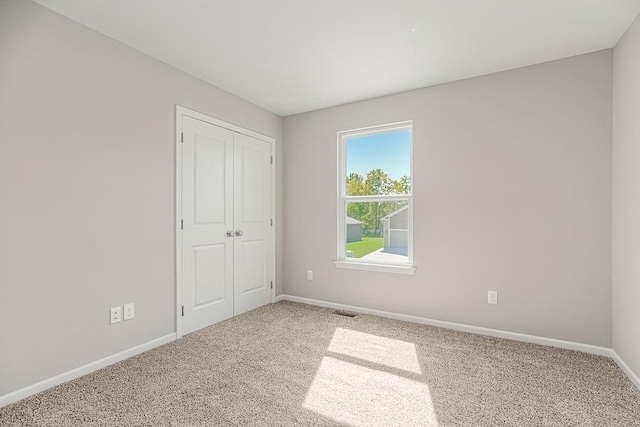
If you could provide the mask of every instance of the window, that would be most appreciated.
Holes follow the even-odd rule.
[[[338,248],[337,267],[362,269],[413,274],[412,255],[412,183],[411,179],[412,121],[342,132],[338,133],[338,165]]]

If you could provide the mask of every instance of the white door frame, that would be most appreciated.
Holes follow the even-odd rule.
[[[271,292],[271,303],[275,302],[275,291],[276,287],[275,278],[275,230],[276,226],[275,217],[275,139],[270,137],[206,115],[176,104],[175,164],[175,237],[176,301],[176,333],[178,338],[183,337],[182,308],[183,304],[182,261],[182,237],[181,233],[182,215],[182,193],[181,189],[182,167],[182,118],[186,116],[220,127],[261,140],[270,144],[270,150],[272,162],[271,173],[271,215],[273,222],[271,229],[271,278],[273,285]]]

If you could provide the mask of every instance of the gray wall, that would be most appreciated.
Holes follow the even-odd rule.
[[[282,119],[241,99],[146,56],[33,3],[22,0],[2,0],[0,10],[0,395],[173,332],[175,319],[174,214],[174,128],[175,103],[276,138],[277,142],[277,224],[281,224],[282,189]],[[137,315],[134,320],[109,326],[107,308],[134,301]],[[281,234],[278,238],[278,283],[282,282]]]
[[[605,346],[611,345],[611,50],[286,118],[284,233],[277,227],[277,292],[427,317]],[[271,136],[277,139],[277,225],[282,224],[282,120],[277,116],[144,55],[26,0],[0,0],[0,387],[2,395],[174,331],[174,105],[179,104]],[[409,119],[414,119],[415,250],[416,276],[407,276],[337,269],[331,264],[336,255],[336,131]],[[631,116],[638,110],[639,31],[637,23],[616,49],[616,101],[614,203],[614,347],[633,369],[640,371],[640,351],[637,342],[639,318],[631,303],[638,300],[638,267],[632,261],[640,241],[631,221],[640,214],[634,174],[640,129]],[[136,302],[136,319],[109,326],[108,307]],[[500,305],[486,305],[486,290],[500,291]],[[305,281],[308,269],[314,270],[314,281]]]
[[[612,50],[601,52],[284,118],[284,174],[284,293],[292,295],[602,346],[611,346],[611,176]],[[416,275],[410,276],[335,268],[332,262],[336,257],[336,135],[338,131],[413,119],[414,123],[414,247]],[[487,305],[487,290],[499,290],[499,305]],[[314,281],[306,281],[306,270],[314,270]]]
[[[389,244],[388,248],[400,248],[406,250],[409,246],[409,234],[407,231],[397,230],[389,230],[390,235],[389,238]],[[406,251],[403,253],[406,255]]]
[[[347,224],[346,229],[347,227],[347,232],[346,241],[348,242],[361,241],[362,239],[363,230],[363,225],[361,224]]]
[[[614,52],[613,127],[613,237],[612,242],[613,264],[613,348],[635,373],[640,377],[640,173],[640,20],[638,18],[617,45]]]
[[[408,209],[394,215],[390,219],[390,229],[406,229],[409,227],[408,216]]]

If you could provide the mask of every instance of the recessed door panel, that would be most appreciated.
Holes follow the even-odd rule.
[[[225,299],[226,270],[225,265],[232,260],[227,260],[225,247],[222,243],[217,245],[209,245],[194,248],[195,292],[195,308],[198,309],[223,300]]]
[[[250,292],[264,290],[266,283],[266,265],[264,240],[254,240],[252,241],[245,241],[241,242],[241,255],[240,259],[243,264],[241,269],[239,269],[241,276],[236,278],[236,286],[240,286],[240,294],[243,295]]]
[[[244,146],[242,150],[242,166],[243,170],[242,185],[242,214],[244,223],[265,221],[264,212],[265,199],[271,195],[267,192],[269,188],[269,182],[265,180],[268,170],[270,159],[270,154],[258,149],[262,147],[248,147]]]
[[[226,176],[225,159],[226,141],[222,138],[212,137],[208,135],[196,134],[194,148],[194,174],[195,196],[194,201],[195,223],[223,223],[225,219],[225,202]]]

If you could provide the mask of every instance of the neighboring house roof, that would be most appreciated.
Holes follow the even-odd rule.
[[[408,209],[408,205],[397,210],[382,218],[382,220],[386,220]]]
[[[364,223],[353,218],[347,216],[346,219],[346,223],[347,225],[358,224],[362,224]]]

